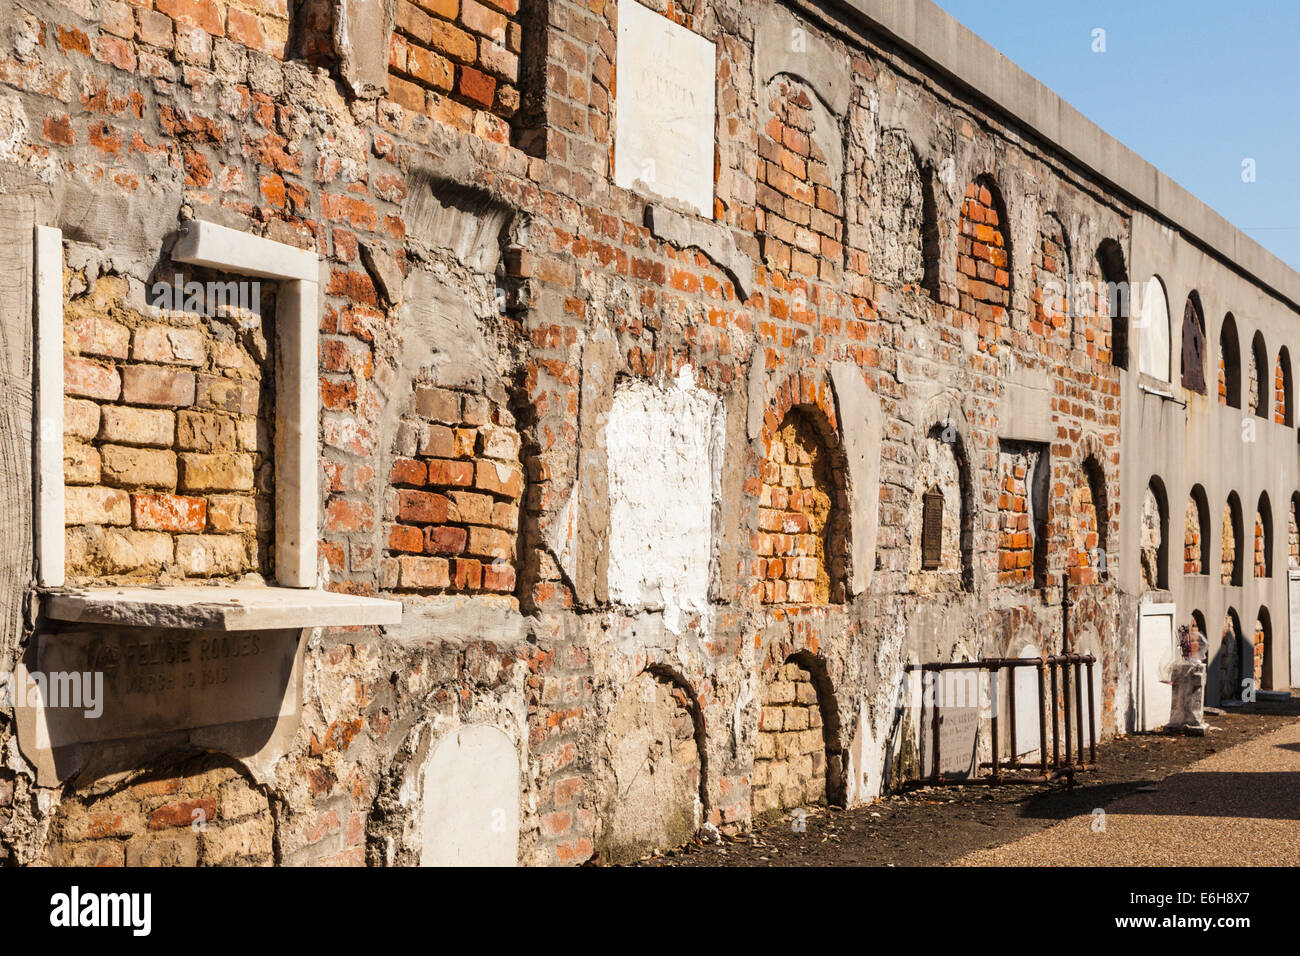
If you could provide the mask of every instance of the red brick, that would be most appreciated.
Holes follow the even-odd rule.
[[[405,484],[419,486],[424,485],[428,474],[428,470],[424,462],[415,459],[405,458],[399,458],[394,461],[390,474],[390,481],[395,484]]]
[[[204,498],[164,494],[140,494],[132,494],[133,524],[138,529],[177,532],[202,532],[206,524],[207,504]]]
[[[512,565],[501,563],[492,563],[483,566],[483,586],[485,590],[500,592],[513,592],[516,582],[516,571]]]
[[[472,67],[466,66],[459,66],[458,71],[457,90],[461,95],[484,108],[490,108],[494,100],[496,84],[495,78]]]
[[[468,535],[464,528],[452,526],[434,526],[425,528],[424,549],[429,554],[459,554],[463,552],[466,546]]]
[[[424,551],[424,535],[419,527],[397,524],[389,525],[389,533],[388,544],[389,550],[419,554]]]
[[[423,524],[441,524],[446,521],[448,510],[448,498],[438,494],[403,489],[398,492],[398,516],[402,521]]]
[[[64,390],[67,395],[112,401],[117,399],[122,390],[122,386],[118,371],[113,367],[72,357],[64,357]]]
[[[162,806],[154,810],[150,815],[148,823],[149,828],[157,830],[172,827],[189,827],[197,820],[201,819],[207,822],[215,821],[217,814],[216,801],[211,798],[201,798]]]
[[[195,401],[195,378],[193,373],[149,366],[127,366],[122,373],[122,398],[125,403],[150,406],[177,407],[193,405]]]

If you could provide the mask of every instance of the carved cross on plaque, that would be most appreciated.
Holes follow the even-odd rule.
[[[921,566],[922,570],[934,570],[940,567],[942,555],[942,532],[944,497],[937,485],[931,487],[923,496],[922,529],[922,557]]]

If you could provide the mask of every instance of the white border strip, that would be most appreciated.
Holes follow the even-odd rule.
[[[38,584],[45,587],[59,587],[65,583],[65,528],[63,432],[64,397],[63,258],[62,235],[60,229],[36,225],[34,237],[34,285],[37,326],[36,389],[34,431],[36,482],[35,534]]]
[[[315,253],[208,222],[194,220],[184,223],[172,252],[172,260],[251,276],[277,280],[281,283],[277,300],[275,447],[274,451],[276,528],[275,579],[280,586],[309,588],[317,586],[318,435],[319,399],[318,363],[319,303],[319,262]]]

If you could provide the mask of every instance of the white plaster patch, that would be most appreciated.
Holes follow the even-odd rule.
[[[1143,288],[1143,300],[1141,304],[1141,322],[1139,356],[1139,371],[1163,381],[1169,381],[1171,370],[1170,356],[1171,342],[1169,311],[1163,284],[1158,277],[1152,277]]]
[[[678,634],[681,611],[706,610],[721,481],[726,408],[715,396],[694,386],[693,371],[686,365],[673,385],[662,387],[635,380],[618,387],[606,425],[610,517],[608,583],[610,598],[620,603],[664,610],[665,627]]]
[[[498,728],[485,725],[469,725],[450,732],[436,747],[424,769],[421,866],[513,866],[517,865],[519,822],[519,755],[511,739]]]

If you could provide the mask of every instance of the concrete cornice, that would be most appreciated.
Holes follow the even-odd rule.
[[[1300,274],[1144,159],[1082,115],[1068,103],[929,0],[813,0],[843,16],[864,20],[867,29],[881,34],[1029,130],[1124,195],[1155,218],[1163,220],[1266,288],[1300,310]]]

